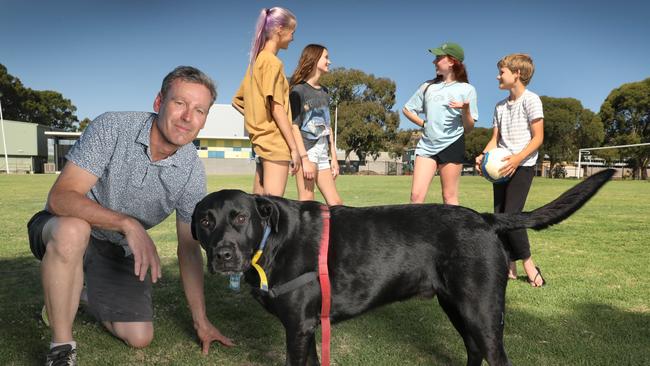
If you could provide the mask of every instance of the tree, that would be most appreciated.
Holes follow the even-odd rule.
[[[393,136],[388,138],[387,146],[387,150],[389,154],[393,159],[400,159],[407,150],[415,147],[419,139],[420,135],[419,131],[414,129],[409,129],[407,130],[399,130],[394,133]]]
[[[576,147],[580,148],[597,147],[601,145],[604,140],[604,126],[599,115],[588,109],[583,109],[578,119],[576,126],[575,141]]]
[[[467,161],[474,162],[476,156],[478,156],[483,150],[491,138],[493,133],[493,128],[474,127],[470,132],[465,134],[465,158]]]
[[[599,115],[605,126],[605,140],[608,145],[646,143],[650,142],[650,78],[642,81],[624,84],[618,88],[612,90],[601,107]],[[633,168],[633,178],[647,179],[647,167],[650,162],[650,147],[639,147],[626,150],[625,154],[628,159],[628,164]]]
[[[4,65],[0,64],[0,91],[2,94],[2,100],[3,116],[5,119],[16,120],[20,121],[24,119],[21,113],[21,104],[24,97],[25,89],[20,80],[9,74],[7,69]]]
[[[541,98],[544,110],[544,141],[540,151],[540,156],[548,155],[551,167],[554,167],[557,163],[573,159],[573,157],[577,152],[575,148],[574,141],[575,136],[574,132],[575,128],[583,109],[580,101],[573,98],[557,98],[542,96]]]
[[[338,147],[345,150],[345,160],[349,162],[349,154],[354,151],[361,161],[365,161],[366,156],[377,157],[380,151],[387,150],[389,138],[396,136],[399,120],[398,114],[391,110],[395,103],[395,94],[396,86],[393,80],[382,78],[378,78],[355,69],[336,68],[321,78],[321,83],[328,88],[332,101],[332,107],[338,106],[338,134],[337,139]]]
[[[84,118],[83,120],[79,122],[79,125],[77,129],[78,131],[83,132],[92,121],[92,120],[88,118]]]
[[[28,116],[26,122],[32,122],[50,126],[50,127],[67,131],[72,131],[76,129],[75,124],[78,120],[75,114],[76,108],[69,99],[65,99],[60,93],[48,90],[42,91],[37,91],[28,89],[27,96],[28,96],[23,104],[23,108],[25,109]]]
[[[0,90],[3,95],[2,99],[3,114],[6,119],[43,124],[55,128],[70,131],[75,129],[75,124],[78,120],[75,114],[76,108],[69,99],[65,99],[59,92],[46,90],[42,91],[34,90],[23,86],[19,79],[9,74],[5,66],[0,64]]]
[[[541,96],[544,110],[544,141],[540,151],[540,156],[548,155],[551,167],[565,161],[573,161],[577,155],[579,148],[599,146],[603,141],[602,123],[596,114],[582,106],[581,102],[573,98],[558,98]]]

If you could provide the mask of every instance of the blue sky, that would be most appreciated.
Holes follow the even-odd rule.
[[[229,103],[245,71],[253,28],[259,10],[265,6],[285,6],[299,18],[295,39],[288,50],[279,52],[288,75],[293,71],[302,48],[309,43],[321,43],[328,47],[335,67],[355,68],[394,80],[398,86],[395,109],[399,111],[421,82],[433,77],[432,55],[426,50],[445,41],[457,42],[464,46],[470,81],[477,89],[480,115],[478,126],[489,127],[494,104],[507,95],[496,87],[496,63],[501,56],[515,52],[530,53],[536,63],[536,72],[529,89],[541,95],[576,98],[596,113],[609,92],[622,84],[650,77],[650,6],[648,1],[501,1],[406,1],[287,1],[269,2],[255,1],[87,0],[69,1],[0,0],[0,62],[27,86],[39,90],[49,89],[59,91],[76,105],[79,119],[92,118],[108,110],[152,110],[152,104],[164,75],[179,64],[193,65],[208,73],[218,84],[218,103]],[[402,116],[402,127],[415,128]]]

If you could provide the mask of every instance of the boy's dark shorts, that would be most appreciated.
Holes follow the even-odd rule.
[[[427,158],[433,159],[439,164],[453,163],[462,164],[465,160],[465,144],[464,135],[461,135],[457,140],[437,154],[435,155],[417,155]]]
[[[149,322],[153,319],[152,296],[152,286],[149,272],[143,282],[134,273],[134,260],[132,255],[125,257],[122,247],[116,244],[91,237],[88,247],[84,256],[84,277],[87,289],[88,299],[87,309],[100,321],[121,322]],[[31,251],[37,259],[42,260],[46,250],[46,245],[43,241],[42,235],[43,229],[47,222],[56,216],[44,210],[34,215],[27,225]]]

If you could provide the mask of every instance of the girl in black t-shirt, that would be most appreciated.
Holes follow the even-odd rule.
[[[302,164],[296,175],[297,188],[300,200],[314,200],[314,184],[317,185],[328,205],[339,205],[343,203],[335,187],[335,180],[338,175],[339,171],[329,111],[329,96],[326,88],[320,85],[319,80],[322,75],[329,71],[330,60],[327,49],[321,45],[309,44],[303,51],[297,66],[290,81],[290,101],[293,119],[293,133],[301,159]]]

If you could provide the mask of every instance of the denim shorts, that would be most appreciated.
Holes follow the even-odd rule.
[[[318,140],[314,146],[307,151],[308,159],[312,162],[316,164],[319,170],[324,170],[330,168],[329,154],[329,142],[328,140],[329,136],[323,136]]]

